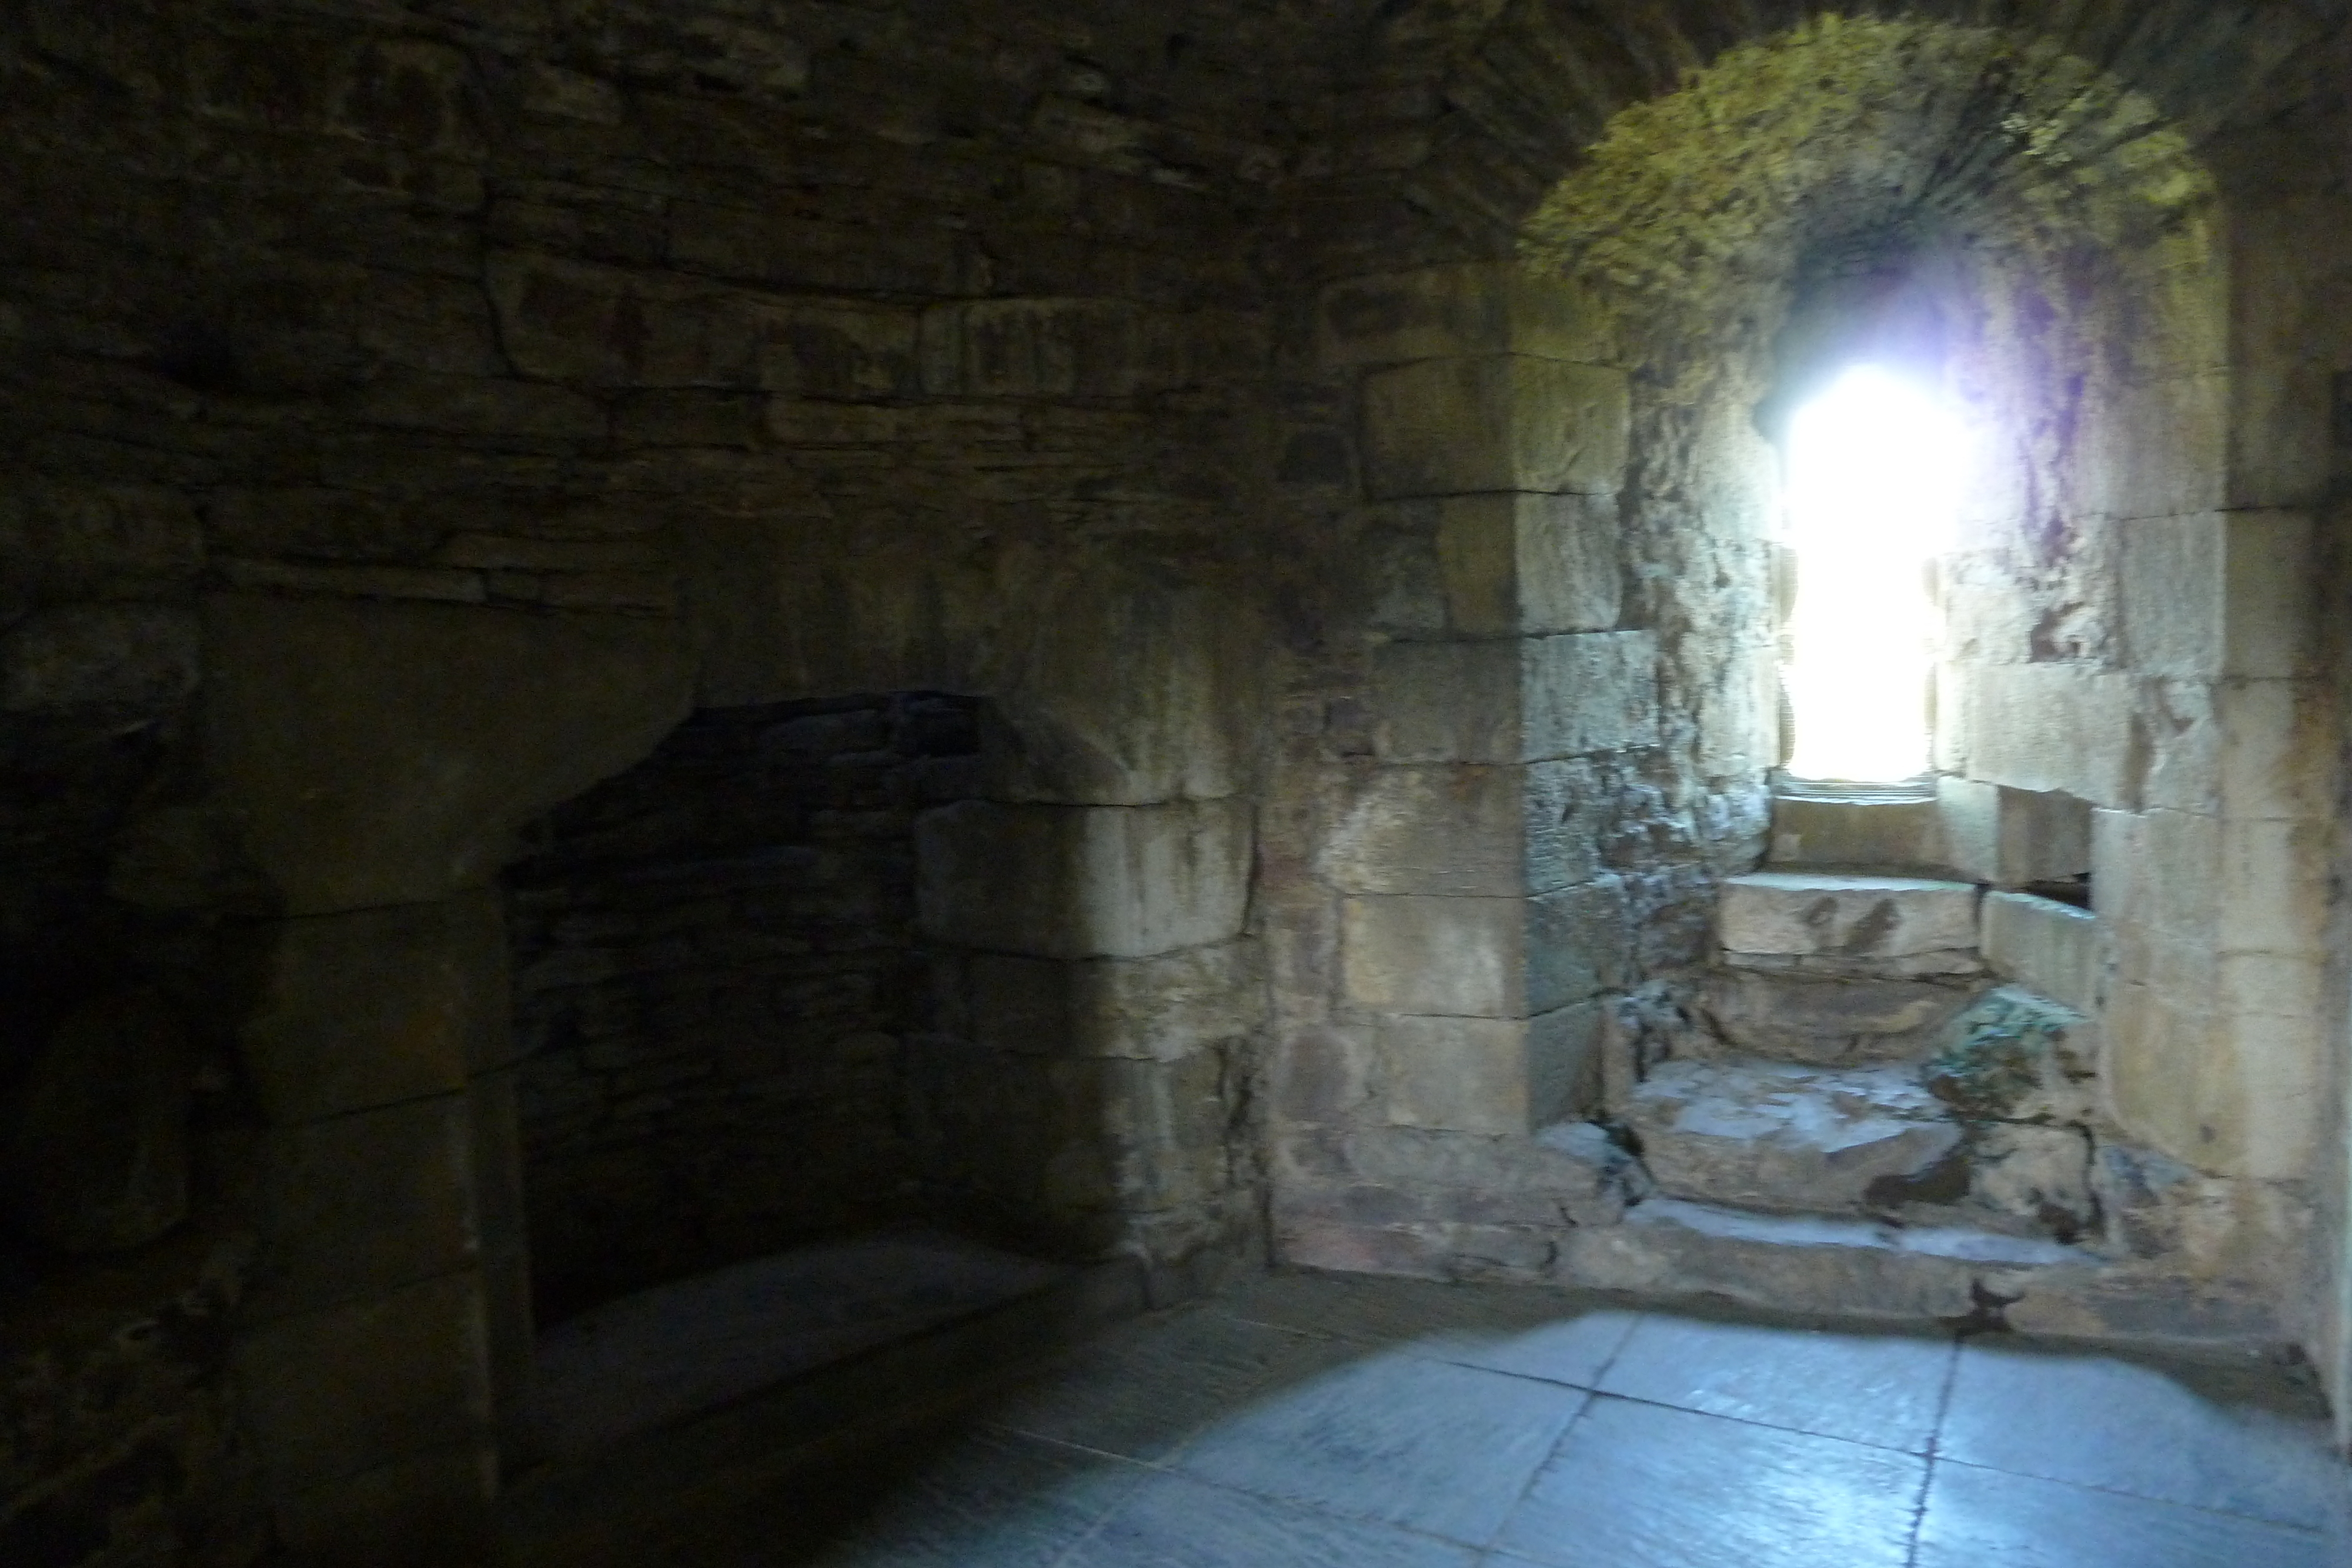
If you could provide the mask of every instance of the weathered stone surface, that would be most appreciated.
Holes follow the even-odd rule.
[[[431,902],[485,879],[507,857],[515,827],[640,756],[685,716],[690,689],[684,643],[670,625],[616,615],[490,613],[448,607],[217,596],[205,605],[207,758],[218,781],[217,804],[241,816],[247,848],[293,915]]]
[[[1979,1124],[1970,1126],[1964,1151],[1969,1171],[1969,1197],[1959,1213],[1993,1228],[2028,1235],[2046,1235],[2064,1243],[2095,1239],[2101,1210],[2092,1186],[2093,1138],[2078,1127]]]
[[[2096,1028],[2084,1015],[2021,989],[2003,987],[1979,998],[1950,1021],[1942,1048],[1925,1066],[1924,1082],[1936,1097],[1969,1120],[2074,1124],[2087,1123],[2096,1112],[2099,1056]]]
[[[1394,762],[1528,762],[1655,744],[1658,726],[1656,643],[1651,632],[1615,632],[1480,642],[1389,643],[1374,653],[1372,694],[1381,756]]]
[[[2313,630],[2317,614],[2309,515],[2292,511],[2235,511],[2143,518],[2122,525],[2118,590],[2125,659],[2129,668],[2148,674],[2202,680],[2228,677],[2287,678],[2313,672]]]
[[[1606,363],[1612,358],[1613,327],[1606,310],[1584,290],[1565,278],[1507,262],[1481,262],[1424,268],[1349,280],[1326,287],[1318,303],[1318,340],[1322,361],[1328,365],[1376,364],[1475,353],[1515,353],[1587,363]]]
[[[1025,1054],[1065,1054],[1171,1061],[1252,1030],[1262,1013],[1255,945],[1231,942],[1143,958],[1045,959],[976,953],[962,961],[970,1038],[993,1049]]]
[[[1517,491],[1608,495],[1622,485],[1629,439],[1628,392],[1622,372],[1513,354],[1432,360],[1372,372],[1363,387],[1363,431],[1367,488],[1375,499]]]
[[[1840,800],[1781,795],[1772,800],[1770,860],[1775,867],[1863,868],[1883,870],[1939,866],[1946,863],[1942,827],[1933,800]]]
[[[1383,1096],[1389,1121],[1394,1124],[1479,1134],[1526,1134],[1596,1109],[1600,1066],[1598,1044],[1602,1021],[1601,1005],[1587,1001],[1528,1019],[1383,1017],[1379,1025]]]
[[[978,677],[993,695],[983,730],[991,796],[994,799],[1091,804],[1146,804],[1175,799],[1216,799],[1238,793],[1244,780],[1249,744],[1239,717],[1251,710],[1258,656],[1253,630],[1221,587],[1145,579],[1105,583],[1100,573],[1065,573],[1008,633]]]
[[[1664,1192],[1674,1197],[1744,1208],[1832,1214],[1870,1212],[1872,1188],[1883,1179],[1916,1177],[1948,1155],[1960,1143],[1960,1132],[1910,1070],[1888,1067],[1824,1071],[1779,1062],[1672,1062],[1653,1071],[1621,1111],[1640,1140],[1643,1161]]]
[[[1977,946],[1977,889],[1963,883],[1901,878],[1761,873],[1727,878],[1722,885],[1718,917],[1723,948],[1739,954],[1891,957]]]
[[[1590,763],[1564,760],[1528,765],[1439,764],[1375,768],[1351,779],[1349,805],[1319,846],[1318,866],[1332,883],[1347,893],[1500,897],[1545,893],[1594,877],[1600,868],[1599,840],[1610,800]]]
[[[1776,1311],[1817,1312],[1850,1317],[1967,1320],[1980,1308],[1979,1290],[2000,1299],[2021,1298],[2046,1270],[2053,1275],[2093,1261],[2086,1254],[2053,1243],[1975,1232],[1898,1228],[1860,1220],[1751,1214],[1660,1197],[1631,1210],[1623,1226],[1579,1229],[1564,1238],[1556,1274],[1562,1282],[1654,1295],[1698,1295],[1726,1298]]]
[[[268,971],[260,1002],[238,1030],[244,1059],[267,1115],[282,1124],[310,1120],[462,1089],[469,1074],[505,1065],[518,1050],[509,1022],[506,932],[497,899],[478,891],[440,903],[301,918],[278,925],[268,940]]]
[[[1614,497],[1566,495],[1508,494],[1452,497],[1440,502],[1436,549],[1448,630],[1464,636],[1516,636],[1609,631],[1618,624],[1622,601],[1618,521]]]
[[[5,1147],[12,1218],[33,1239],[67,1252],[107,1252],[138,1247],[168,1232],[186,1217],[189,1204],[191,1090],[195,1066],[191,1041],[161,997],[142,990],[88,1003],[66,1018],[35,1056],[17,1095]]]
[[[971,800],[927,813],[917,822],[918,900],[922,930],[939,940],[977,948],[1050,957],[1140,957],[1227,941],[1240,932],[1247,907],[1252,850],[1252,811],[1245,802],[1221,800],[1143,807],[1013,806]]]
[[[1394,1013],[1501,1019],[1526,1019],[1583,999],[1619,984],[1630,956],[1622,884],[1609,879],[1533,898],[1446,898],[1407,896],[1366,896],[1347,900],[1342,913],[1345,994],[1358,1006]]]
[[[1998,974],[2080,1013],[2095,1013],[2105,987],[2105,962],[2100,921],[2090,911],[2023,894],[1994,893],[1986,897],[1982,913],[1984,957]]]
[[[1960,705],[1967,732],[1960,742],[1971,777],[2021,790],[2070,795],[2101,807],[2126,809],[2137,805],[2144,758],[2132,725],[2134,678],[2078,664],[2046,664],[1967,668]]]
[[[1824,1065],[1910,1058],[1923,1053],[1942,1028],[1971,998],[1970,988],[1916,980],[1843,980],[1747,971],[1723,971],[1709,977],[1701,1005],[1717,1031],[1738,1051],[1790,1061]]]

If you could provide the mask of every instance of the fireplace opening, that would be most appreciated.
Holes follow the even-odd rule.
[[[981,792],[981,705],[964,696],[923,692],[702,711],[647,758],[534,824],[505,881],[521,1066],[520,1126],[538,1344],[525,1445],[550,1458],[593,1448],[638,1427],[718,1404],[808,1369],[1053,1285],[1071,1269],[975,1234],[920,1098],[921,1054],[942,1026],[936,952],[917,925],[918,818]]]

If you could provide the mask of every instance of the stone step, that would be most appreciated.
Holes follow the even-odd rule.
[[[1900,1196],[1878,1199],[1890,1186],[1906,1193],[1950,1155],[1961,1140],[1961,1130],[1913,1071],[1900,1067],[1823,1069],[1774,1061],[1696,1061],[1664,1063],[1635,1089],[1621,1115],[1638,1139],[1641,1155],[1662,1194],[1675,1197],[1771,1211],[1864,1215],[1899,1207]]]
[[[1823,1066],[1919,1060],[1936,1049],[1948,1027],[1985,987],[1981,972],[1939,976],[1932,978],[1834,974],[1726,966],[1708,973],[1696,1000],[1711,1033],[1733,1054]]]
[[[2071,1242],[2097,1234],[2100,1206],[2094,1192],[2091,1138],[2077,1127],[1996,1119],[1973,1103],[1956,1107],[1931,1091],[1920,1069],[1896,1066],[1822,1069],[1766,1061],[1665,1062],[1636,1086],[1620,1113],[1639,1141],[1643,1162],[1661,1192],[1672,1197],[1748,1210],[1881,1219]],[[1938,1077],[1947,1093],[1974,1086]]]
[[[1858,870],[1922,872],[1945,866],[1946,853],[1941,811],[1935,796],[1834,797],[1784,794],[1773,800],[1769,862],[1774,870]]]
[[[2197,1352],[2276,1354],[2292,1339],[2263,1291],[2234,1281],[2194,1279],[2151,1263],[2110,1261],[2085,1249],[1958,1228],[1903,1227],[1863,1220],[1762,1214],[1658,1197],[1630,1211],[1622,1225],[1576,1229],[1565,1238],[1554,1273],[1559,1283],[1657,1297],[1720,1298],[1759,1308],[1835,1318],[1919,1321]]]
[[[1722,883],[1718,904],[1719,943],[1726,954],[1789,960],[1830,960],[1851,964],[1897,963],[1897,973],[1916,973],[1919,961],[1943,955],[1974,955],[1978,946],[1979,889],[1971,883],[1906,877],[1790,872],[1762,872],[1730,877]]]

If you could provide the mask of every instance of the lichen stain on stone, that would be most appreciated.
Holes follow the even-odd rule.
[[[1571,272],[1609,297],[1649,347],[1683,343],[1666,401],[1696,402],[1718,372],[1727,333],[1760,346],[1778,331],[1793,281],[1810,256],[1845,265],[1949,237],[2021,253],[2038,272],[2058,272],[2063,257],[2142,247],[2157,236],[2209,226],[2213,181],[2151,99],[2048,41],[1938,23],[1826,16],[1766,41],[1729,50],[1672,94],[1620,111],[1581,166],[1552,192],[1524,227],[1521,253],[1533,265]],[[2179,290],[2189,278],[2157,278],[2158,290]]]
[[[2058,1041],[2077,1019],[2054,1006],[2034,1003],[2015,995],[1997,992],[1985,997],[1953,1021],[1946,1047],[1926,1065],[1925,1082],[1931,1092],[1966,1116],[1991,1120],[2011,1119],[2019,1106],[2050,1078],[2065,1076],[2056,1061]]]

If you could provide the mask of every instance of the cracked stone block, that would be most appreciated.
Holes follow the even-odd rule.
[[[1908,878],[1759,873],[1726,879],[1721,891],[1718,915],[1722,947],[1736,954],[1895,957],[1977,946],[1977,889],[1971,884]]]
[[[1959,1145],[1961,1132],[1910,1071],[1898,1068],[1826,1070],[1774,1062],[1684,1061],[1663,1065],[1635,1090],[1622,1114],[1639,1137],[1644,1163],[1663,1191],[1678,1197],[1748,1208],[1820,1213],[1864,1212],[1868,1191],[1886,1177],[1914,1178],[1935,1167]]]
[[[1950,1022],[1942,1050],[1927,1064],[1924,1081],[1928,1091],[1960,1114],[1975,1120],[2065,1124],[2087,1123],[2096,1112],[2097,1047],[2094,1026],[2081,1014],[2012,986],[1986,993]]]
[[[1727,969],[1710,976],[1700,1000],[1701,1009],[1718,1035],[1738,1052],[1821,1065],[1913,1058],[1926,1051],[1939,1031],[1972,998],[1968,987],[1907,979],[1847,980]]]
[[[1344,984],[1349,1001],[1379,1011],[1427,1016],[1525,1019],[1569,1006],[1621,983],[1629,960],[1623,888],[1612,879],[1531,898],[1470,898],[1369,896],[1348,900],[1343,909]]]
[[[1382,760],[1393,762],[1532,762],[1654,745],[1659,723],[1656,638],[1651,632],[1577,633],[1503,640],[1388,643],[1373,652],[1371,702],[1378,720],[1377,743]]]
[[[1352,794],[1318,854],[1319,869],[1343,893],[1509,897],[1547,893],[1597,875],[1603,815],[1612,800],[1590,761],[1562,760],[1524,765],[1445,764],[1375,768],[1350,780]]]

